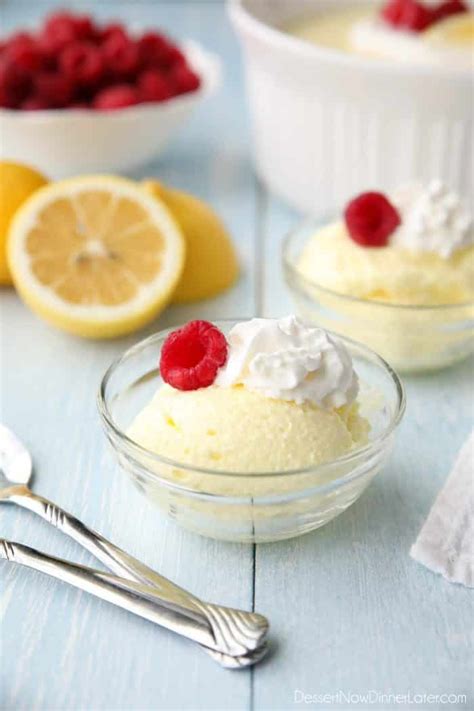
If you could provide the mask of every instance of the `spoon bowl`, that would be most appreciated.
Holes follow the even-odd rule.
[[[0,423],[0,487],[4,487],[6,483],[11,484],[22,484],[27,485],[31,479],[33,467],[31,455],[23,444],[10,429]]]

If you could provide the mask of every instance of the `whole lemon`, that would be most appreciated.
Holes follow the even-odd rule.
[[[163,201],[172,214],[184,234],[186,246],[185,266],[173,298],[173,303],[187,303],[215,296],[228,288],[236,281],[239,270],[237,256],[228,232],[217,214],[205,203],[192,195],[170,188],[155,180],[145,180],[144,187],[153,195]]]
[[[26,199],[36,190],[46,184],[48,180],[37,171],[25,165],[7,161],[0,161],[0,284],[12,284],[12,280],[7,263],[6,250],[6,245],[9,227],[14,214]]]

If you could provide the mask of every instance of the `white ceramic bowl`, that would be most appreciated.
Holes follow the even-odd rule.
[[[156,158],[163,150],[172,136],[188,118],[197,105],[217,88],[220,77],[220,63],[217,57],[189,41],[180,47],[191,65],[201,79],[201,87],[196,91],[175,97],[163,103],[143,104],[113,111],[74,110],[18,111],[0,109],[0,156],[32,165],[53,179],[81,173],[108,172],[119,172],[133,169]]]
[[[316,13],[335,6],[333,0],[229,0],[230,16],[242,43],[250,108],[253,122],[256,168],[271,189],[299,210],[319,216],[335,211],[353,195],[371,187],[388,190],[415,178],[427,181],[435,177],[441,178],[470,200],[474,191],[473,79],[471,73],[443,67],[415,66],[365,58],[310,44],[277,29],[300,13]],[[340,0],[339,5],[354,5],[354,1]]]

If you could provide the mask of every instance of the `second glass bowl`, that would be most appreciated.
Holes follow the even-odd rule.
[[[282,255],[284,274],[295,304],[297,312],[302,319],[366,344],[385,358],[400,372],[419,372],[443,368],[462,360],[474,352],[474,303],[428,306],[402,305],[366,300],[331,291],[305,278],[298,268],[298,261],[307,242],[322,224],[315,221],[309,221],[291,232],[283,242]]]
[[[341,338],[350,352],[361,381],[361,414],[369,420],[371,427],[368,445],[319,466],[297,471],[242,473],[198,468],[154,454],[131,440],[126,433],[135,416],[151,399],[162,382],[157,367],[161,347],[169,332],[163,331],[139,343],[127,351],[110,366],[103,379],[98,398],[99,409],[105,432],[119,463],[135,484],[160,510],[183,527],[203,535],[228,541],[249,542],[271,541],[293,537],[321,526],[340,514],[357,499],[386,462],[391,450],[396,429],[403,415],[405,404],[403,389],[398,376],[381,358],[363,346]],[[237,321],[222,321],[215,324],[227,333]]]

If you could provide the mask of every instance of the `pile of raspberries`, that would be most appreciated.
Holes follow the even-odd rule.
[[[98,25],[90,16],[61,11],[50,15],[37,33],[19,32],[0,43],[0,107],[32,111],[36,110],[76,108],[102,110],[118,109],[142,103],[161,102],[176,96],[197,90],[200,85],[200,79],[190,66],[180,49],[164,34],[152,31],[132,37],[121,23]]]

